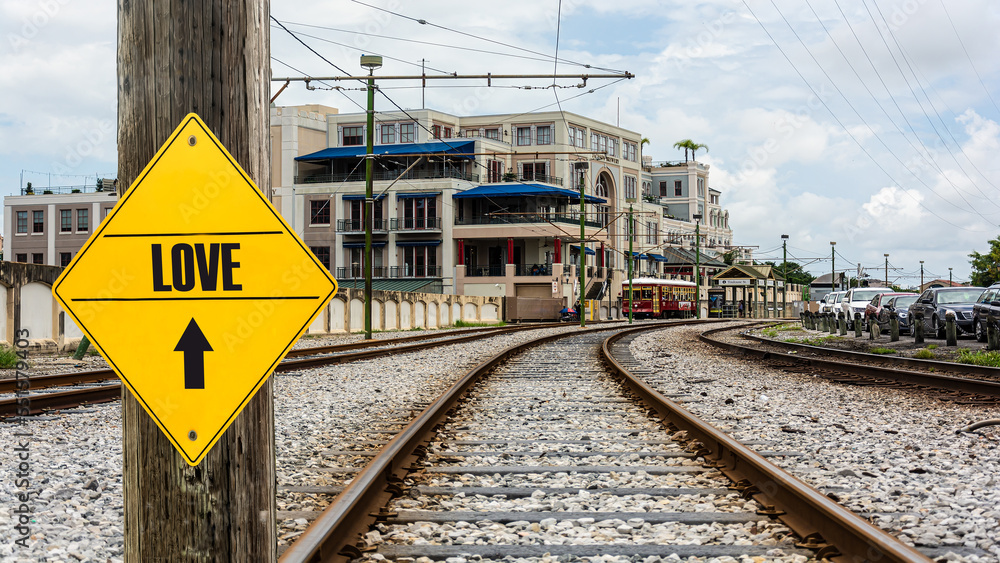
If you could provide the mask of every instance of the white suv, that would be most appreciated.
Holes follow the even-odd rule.
[[[834,311],[834,307],[839,307],[840,299],[844,292],[830,292],[820,300],[819,313],[827,313]]]
[[[893,292],[891,288],[878,287],[859,287],[855,288],[851,288],[842,299],[841,306],[846,318],[852,323],[855,313],[859,313],[863,317],[868,303],[879,293]]]

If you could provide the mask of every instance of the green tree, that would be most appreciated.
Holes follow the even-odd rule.
[[[991,248],[984,255],[974,251],[969,255],[972,269],[971,276],[971,283],[975,286],[987,287],[1000,280],[1000,236],[988,242]]]
[[[690,139],[685,139],[675,143],[673,146],[678,149],[684,149],[685,153],[685,163],[688,162],[688,152],[690,150],[691,158],[694,159],[697,150],[705,149],[708,152],[708,146],[700,143],[696,143]]]
[[[778,264],[772,261],[769,261],[764,264],[772,266],[777,275],[781,275],[783,272],[787,272],[787,279],[788,283],[806,286],[810,284],[816,277],[803,270],[801,265],[794,262],[790,262]]]

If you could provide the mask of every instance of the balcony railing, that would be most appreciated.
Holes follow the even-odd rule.
[[[442,226],[442,219],[439,217],[406,217],[402,218],[392,218],[390,221],[390,230],[395,231],[414,231],[441,230]]]
[[[336,231],[346,233],[365,232],[365,225],[363,220],[343,219],[339,219],[337,222],[337,226]],[[372,225],[372,232],[385,232],[387,229],[387,222],[381,218],[374,218]]]
[[[563,178],[548,175],[536,174],[533,176],[518,175],[516,181],[523,182],[541,182],[549,184],[563,186]]]
[[[529,214],[514,214],[470,216],[454,221],[456,225],[486,225],[509,224],[528,224],[547,223],[551,222],[578,226],[580,222],[580,215],[575,213],[565,214],[550,213],[546,214]],[[604,226],[603,222],[592,220],[584,220],[585,226],[600,228]]]
[[[515,268],[515,275],[520,276],[550,276],[552,273],[552,267],[548,264],[517,264]]]
[[[471,182],[478,183],[480,176],[476,174],[467,174],[455,169],[448,169],[444,170],[412,170],[401,176],[399,171],[373,170],[373,181],[380,181],[407,180],[430,179],[459,179]],[[326,183],[359,182],[366,182],[366,176],[363,170],[349,173],[297,175],[293,180],[297,184]]]
[[[421,278],[442,278],[443,266],[407,265],[402,266],[382,267],[373,267],[372,279],[380,279]],[[352,266],[350,267],[338,267],[336,270],[336,278],[341,279],[363,279],[365,276],[364,268],[360,266]]]
[[[505,265],[498,265],[472,266],[466,265],[466,277],[505,277]]]
[[[109,184],[108,188],[98,188],[93,184],[86,185],[56,186],[45,187],[39,186],[24,187],[20,188],[20,195],[47,195],[58,194],[107,192],[110,195],[116,194],[113,185]]]

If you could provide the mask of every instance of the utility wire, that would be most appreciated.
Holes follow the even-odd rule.
[[[465,36],[529,53],[542,56],[549,60],[548,55],[542,52],[536,51],[473,34],[459,30],[450,28],[424,20],[405,15],[391,10],[356,0],[349,0],[357,4],[388,13],[420,24],[438,28],[447,31]],[[563,62],[570,64],[587,68],[593,68],[613,73],[625,73],[625,71],[614,69],[592,66],[592,65],[564,59]]]
[[[961,35],[958,31],[950,15],[945,6],[944,0],[939,0],[949,22],[964,52],[980,83],[995,108],[1000,113],[1000,108],[987,87],[984,82],[961,38]]]
[[[758,23],[762,29],[799,77],[831,115],[831,116],[878,168],[896,185],[900,185],[878,160],[872,155],[832,110],[826,102],[793,63],[790,58],[777,42],[760,19],[756,15],[745,0],[740,0]],[[951,222],[936,213],[914,197],[906,190],[902,191],[932,215],[949,225],[959,229],[971,232],[985,232],[983,231],[969,229]]]

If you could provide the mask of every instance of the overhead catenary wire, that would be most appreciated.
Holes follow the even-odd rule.
[[[901,185],[883,165],[868,151],[857,137],[843,122],[796,66],[784,50],[771,34],[767,28],[750,7],[746,0],[741,0],[743,4],[751,14],[771,41],[783,56],[795,72],[838,124],[848,135],[869,159],[896,185]],[[906,190],[904,188],[903,192],[929,213],[943,222],[955,228],[969,232],[987,232],[984,230],[970,229],[961,225],[956,224],[944,218],[925,205]]]

